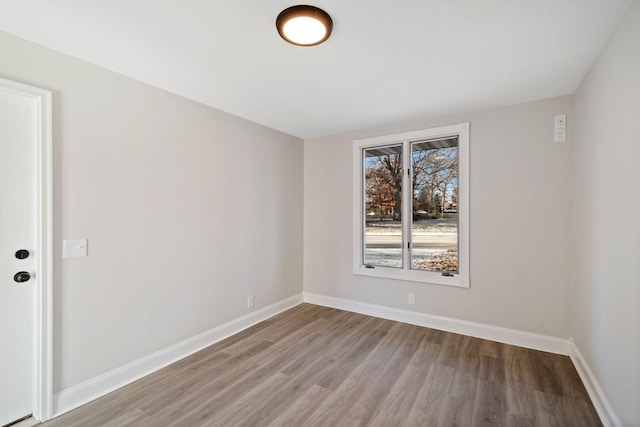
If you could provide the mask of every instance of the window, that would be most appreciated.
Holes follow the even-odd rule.
[[[354,274],[366,275],[464,287],[469,287],[469,123],[455,125],[353,141],[354,169]]]

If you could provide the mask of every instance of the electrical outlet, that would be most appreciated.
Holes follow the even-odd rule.
[[[566,130],[563,128],[556,128],[554,132],[554,141],[557,142],[564,142],[566,139]]]
[[[415,304],[415,295],[413,293],[409,293],[408,296],[408,304],[412,305]]]
[[[249,296],[247,299],[247,308],[252,308],[254,305],[254,296]]]

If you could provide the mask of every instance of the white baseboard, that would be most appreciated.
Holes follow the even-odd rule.
[[[568,356],[570,349],[569,340],[555,337],[532,333],[484,324],[400,309],[310,293],[304,292],[304,301],[313,304],[335,308],[367,315],[431,328],[485,339]]]
[[[623,427],[605,395],[589,366],[578,348],[572,338],[570,340],[570,357],[579,375],[604,426],[605,427]]]
[[[192,354],[241,331],[299,304],[303,301],[302,294],[298,294],[231,321],[172,346],[137,360],[56,394],[53,398],[53,414],[54,418],[135,381]]]

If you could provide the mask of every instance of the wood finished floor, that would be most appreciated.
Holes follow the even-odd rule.
[[[569,358],[494,342],[308,304],[302,304],[78,409],[46,423],[45,427],[66,426],[435,426],[601,426],[600,421]]]

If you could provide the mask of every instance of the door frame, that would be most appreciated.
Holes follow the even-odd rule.
[[[52,263],[52,119],[52,93],[53,92],[17,82],[0,78],[0,91],[22,95],[34,101],[36,108],[37,119],[34,124],[37,141],[36,154],[36,207],[37,213],[36,250],[39,255],[37,262],[37,273],[34,278],[36,288],[33,301],[33,348],[34,352],[33,381],[33,416],[41,422],[52,418],[52,397],[53,393],[52,378]]]

